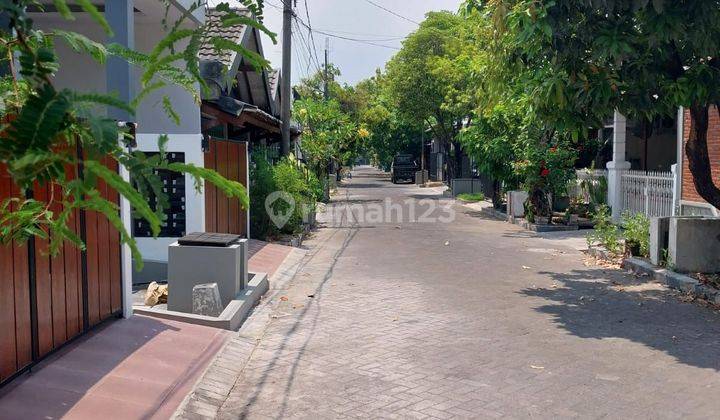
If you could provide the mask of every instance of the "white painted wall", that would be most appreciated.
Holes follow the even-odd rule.
[[[192,95],[178,86],[169,86],[152,93],[139,105],[136,116],[136,121],[139,125],[138,132],[143,133],[193,134],[201,133],[200,105],[194,100]],[[106,89],[106,69],[86,54],[76,53],[63,40],[56,41],[60,69],[55,78],[58,87],[67,88],[84,92],[95,92],[104,93]],[[45,30],[58,29],[77,32],[104,44],[106,36],[102,29],[87,17],[79,13],[76,20],[71,22],[65,20],[55,13],[33,15],[38,27]],[[160,21],[136,14],[135,43],[136,49],[142,52],[150,52],[166,34]],[[166,114],[162,106],[162,98],[167,95],[180,118],[180,125],[175,124]],[[139,84],[140,69],[138,69],[136,78]],[[136,91],[140,90],[138,84]]]
[[[139,124],[138,131],[142,133],[193,134],[201,132],[201,123],[200,104],[194,100],[193,96],[182,88],[177,86],[169,86],[151,93],[138,107],[137,120]],[[153,21],[136,20],[135,41],[137,51],[149,53],[166,34],[161,24]],[[165,95],[169,97],[174,110],[180,116],[180,126],[171,120],[164,111],[162,105],[162,100]],[[198,84],[197,88],[198,94],[200,89]],[[140,71],[137,79],[139,83]]]
[[[160,133],[169,134],[168,151],[185,153],[185,162],[204,167],[204,157],[201,147],[201,128],[200,105],[194,101],[192,95],[180,87],[170,86],[149,95],[139,107],[136,116],[138,124],[138,150],[150,152],[158,151],[157,143]],[[57,41],[57,48],[60,70],[55,77],[58,87],[81,91],[105,93],[106,89],[106,69],[84,54],[76,53],[62,41]],[[78,32],[98,42],[104,42],[106,36],[101,28],[84,15],[78,13],[77,20],[69,23],[53,12],[34,16],[39,27],[45,29],[54,28]],[[195,190],[193,180],[188,177],[186,181],[186,210],[187,232],[204,231],[205,227],[204,193],[199,193]],[[136,14],[136,49],[148,53],[164,36],[164,30],[159,20],[140,14]],[[137,242],[144,259],[162,261],[167,261],[167,247],[178,238],[137,238]],[[181,120],[181,124],[177,125],[166,115],[161,102],[163,95],[168,95]]]

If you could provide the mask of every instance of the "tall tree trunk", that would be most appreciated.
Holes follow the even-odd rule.
[[[493,191],[492,196],[492,200],[494,208],[500,208],[502,204],[501,189],[501,183],[497,179],[493,179],[492,184],[492,189]]]
[[[447,149],[447,154],[446,152],[447,159],[448,177],[447,181],[451,181],[459,176],[459,162],[458,158],[459,152],[459,145],[455,142],[450,139],[446,139]]]
[[[707,142],[709,122],[709,105],[694,105],[690,107],[690,113],[692,117],[692,129],[687,143],[685,148],[688,159],[690,172],[693,176],[694,185],[699,195],[709,203],[715,207],[720,209],[720,189],[715,184],[713,180],[712,168],[709,155]],[[720,108],[717,108],[718,112],[720,116]]]

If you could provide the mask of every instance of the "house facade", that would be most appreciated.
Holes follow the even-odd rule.
[[[619,220],[624,211],[644,213],[648,216],[672,216],[689,215],[720,216],[720,211],[702,199],[696,191],[685,151],[685,146],[692,130],[692,118],[687,110],[679,108],[675,117],[658,119],[650,124],[640,124],[626,118],[621,114],[616,112],[611,122],[599,133],[611,144],[611,159],[605,164],[607,171],[596,172],[594,176],[606,176],[608,180],[608,204],[612,207],[614,220]],[[715,180],[720,176],[720,118],[717,112],[711,110],[708,135],[708,150]],[[587,173],[579,172],[580,177],[588,177]]]
[[[0,359],[0,383],[4,383],[29,369],[45,357],[107,319],[132,315],[132,261],[128,247],[120,245],[119,234],[104,217],[90,210],[73,213],[70,225],[87,244],[84,252],[68,244],[55,256],[47,255],[47,239],[33,238],[27,245],[13,244],[0,248],[0,296],[4,297],[0,310],[0,323],[14,327],[0,330],[0,344],[3,349]],[[184,25],[195,28],[204,22],[205,10],[194,8],[194,0],[175,0],[166,4],[153,0],[109,0],[96,6],[105,16],[115,35],[111,38],[80,8],[72,5],[75,21],[66,21],[56,10],[53,2],[48,0],[27,9],[38,29],[63,29],[80,33],[99,42],[113,42],[148,53],[165,34],[163,20],[187,16]],[[201,142],[200,109],[189,94],[179,88],[167,87],[148,99],[139,109],[134,119],[122,112],[110,111],[110,116],[122,124],[136,124],[138,149],[145,151],[156,151],[159,134],[168,134],[170,150],[186,162],[203,165]],[[56,87],[91,93],[114,93],[127,102],[131,101],[138,90],[138,70],[122,59],[111,58],[103,65],[82,54],[77,53],[63,42],[56,42],[56,48],[60,69],[54,79]],[[185,229],[203,229],[203,206],[180,201],[173,210],[185,212]],[[134,228],[129,205],[101,181],[97,187],[103,197],[119,205],[124,223],[129,230]],[[0,164],[0,196],[4,198],[20,196],[20,192]],[[155,105],[163,95],[169,96],[183,122],[178,126],[166,117],[160,106]],[[138,243],[146,255],[162,254],[156,244],[169,242],[167,238],[155,241],[138,236]],[[37,186],[32,192],[39,200],[58,193],[53,186]],[[197,194],[189,181],[171,187],[180,190],[189,198]],[[128,180],[130,175],[109,158],[104,163]]]
[[[695,189],[693,178],[689,168],[688,160],[685,154],[685,145],[689,139],[692,127],[692,120],[689,111],[685,110],[682,114],[683,120],[683,131],[682,140],[678,145],[678,154],[681,158],[682,164],[678,168],[679,174],[678,178],[680,183],[679,191],[680,199],[678,204],[680,209],[680,214],[687,215],[720,216],[720,211],[702,199]],[[708,153],[712,167],[713,180],[720,180],[720,117],[716,108],[712,107],[709,114],[708,145]]]

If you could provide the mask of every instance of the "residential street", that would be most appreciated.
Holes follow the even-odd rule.
[[[457,216],[452,223],[357,222],[361,209],[391,197],[395,204],[410,198],[433,198],[440,206],[454,203],[441,197],[439,189],[421,189],[412,184],[394,185],[380,171],[366,167],[356,170],[348,185],[340,190],[329,209],[354,204],[352,216],[344,217],[339,225],[329,221],[305,244],[309,249],[286,286],[276,292],[266,308],[258,308],[237,337],[249,358],[233,368],[242,372],[228,393],[217,388],[216,398],[200,399],[205,410],[219,409],[220,418],[330,418],[347,417],[382,418],[607,417],[641,418],[716,417],[720,406],[720,315],[696,303],[687,303],[661,286],[609,269],[585,264],[585,256],[560,240],[541,239],[511,224],[489,219],[466,207],[452,204]]]

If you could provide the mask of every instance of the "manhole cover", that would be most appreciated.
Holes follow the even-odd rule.
[[[209,233],[201,232],[199,233],[191,233],[183,237],[178,240],[178,245],[191,246],[225,247],[231,246],[243,238],[239,235],[219,233]]]

